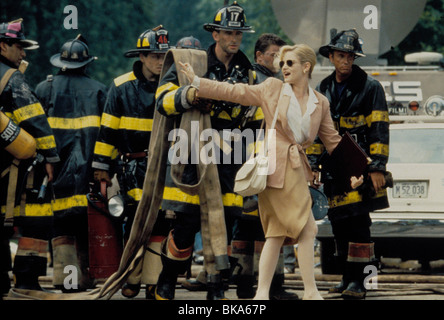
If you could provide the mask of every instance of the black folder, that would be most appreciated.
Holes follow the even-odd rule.
[[[367,166],[371,163],[371,159],[347,131],[339,143],[330,156],[327,164],[327,168],[330,174],[334,178],[335,191],[342,193],[343,192],[350,192],[352,189],[350,183],[350,179],[353,175],[358,178],[366,172]]]

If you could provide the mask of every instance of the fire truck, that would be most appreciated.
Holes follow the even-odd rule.
[[[410,65],[400,66],[361,66],[362,69],[366,71],[368,75],[379,81],[385,90],[387,104],[388,104],[390,119],[394,122],[399,116],[418,115],[424,115],[437,116],[443,111],[444,81],[444,64],[443,55],[439,53],[429,52],[420,52],[406,55],[405,60]],[[334,68],[330,66],[321,66],[314,69],[310,85],[314,86],[334,71]]]

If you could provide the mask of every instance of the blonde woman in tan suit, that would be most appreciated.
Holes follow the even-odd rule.
[[[275,146],[269,148],[270,163],[276,163],[274,172],[268,175],[266,188],[259,196],[259,211],[266,239],[259,263],[259,271],[258,288],[254,300],[269,300],[269,290],[282,245],[298,243],[298,260],[301,274],[304,284],[304,292],[303,299],[322,299],[316,285],[314,274],[314,241],[318,230],[311,211],[312,202],[307,182],[312,182],[314,178],[304,150],[312,144],[317,134],[321,139],[328,152],[332,152],[341,139],[332,122],[328,100],[309,86],[309,80],[316,61],[315,52],[307,45],[282,46],[276,62],[281,66],[284,82],[275,78],[270,78],[258,85],[231,84],[198,78],[189,64],[181,64],[183,70],[192,84],[190,88],[201,98],[208,98],[235,102],[245,106],[252,105],[261,106],[265,116],[265,122],[270,125],[278,108],[277,121],[275,127]]]

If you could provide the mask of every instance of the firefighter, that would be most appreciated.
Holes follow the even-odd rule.
[[[78,290],[84,290],[89,288],[94,284],[88,275],[88,241],[87,200],[86,196],[90,188],[89,183],[94,180],[91,165],[95,142],[100,128],[100,120],[106,98],[106,85],[90,78],[86,73],[87,66],[98,58],[89,54],[89,48],[86,39],[80,35],[75,38],[64,43],[61,48],[60,52],[50,57],[50,64],[60,69],[56,75],[49,75],[46,80],[38,84],[36,88],[36,93],[46,112],[56,140],[57,150],[62,160],[55,166],[53,186],[55,200],[53,204],[54,220],[54,232],[52,241],[53,255],[53,286],[64,291],[71,291],[63,286],[65,276],[64,269],[67,265],[76,266],[78,271]]]
[[[385,183],[384,175],[388,158],[389,146],[389,126],[388,111],[384,91],[379,82],[369,76],[358,66],[354,64],[355,59],[364,56],[358,34],[354,29],[342,31],[338,33],[333,28],[330,43],[320,48],[319,53],[328,59],[335,67],[335,71],[318,84],[317,90],[322,93],[329,99],[332,118],[341,136],[348,131],[367,154],[371,157],[372,161],[368,168],[368,175],[364,185],[373,185],[376,194],[367,194],[364,187],[352,191],[344,194],[338,190],[332,177],[328,170],[328,157],[323,156],[323,147],[318,140],[307,152],[314,170],[320,171],[322,166],[322,180],[324,184],[324,190],[329,199],[330,208],[328,212],[328,216],[331,223],[336,245],[336,259],[343,276],[339,285],[330,289],[330,292],[342,293],[343,297],[361,299],[365,298],[366,290],[363,283],[365,276],[364,269],[366,265],[375,264],[374,245],[371,240],[370,226],[372,222],[368,212],[388,207],[387,193],[383,187]]]
[[[200,204],[198,195],[190,195],[180,190],[173,182],[170,175],[170,165],[168,165],[162,207],[175,212],[176,218],[175,225],[163,247],[162,256],[163,268],[157,285],[156,299],[173,299],[178,275],[186,271],[191,261],[195,236],[200,229]],[[215,42],[207,50],[207,71],[204,77],[221,81],[249,83],[249,72],[252,68],[251,64],[243,52],[239,49],[244,33],[253,33],[252,27],[245,24],[244,9],[235,2],[218,10],[212,22],[204,25],[205,30],[212,33]],[[236,164],[234,160],[234,152],[230,151],[221,157],[231,157],[231,164],[217,164],[224,208],[228,245],[231,241],[234,222],[242,214],[243,206],[243,198],[233,192],[235,174],[242,164]],[[178,87],[177,71],[174,65],[163,77],[159,86],[156,104],[160,113],[168,117],[178,117],[188,109],[192,107],[193,99],[192,95],[187,98],[188,87]],[[249,108],[235,104],[223,102],[213,104],[211,101],[201,101],[196,107],[203,112],[210,112],[212,128],[216,130],[245,128],[245,122]],[[207,291],[207,300],[213,300],[224,299],[224,287],[221,272],[203,276],[202,282]],[[187,166],[184,171],[182,179],[184,183],[194,184],[196,179],[195,166]],[[259,128],[264,115],[258,111],[246,124],[252,128]]]
[[[17,70],[24,62],[26,55],[25,50],[31,50],[39,48],[37,42],[25,38],[23,19],[0,24],[0,77],[5,85],[0,97],[0,104],[3,108],[3,112],[16,124],[29,133],[35,139],[37,147],[37,153],[30,158],[19,160],[2,147],[0,158],[0,194],[1,216],[0,231],[2,240],[1,257],[1,289],[4,294],[9,288],[8,270],[11,270],[11,259],[8,239],[13,233],[12,225],[17,226],[20,235],[17,252],[14,261],[13,273],[15,280],[15,288],[41,290],[38,280],[39,276],[46,274],[48,241],[51,235],[52,217],[52,212],[49,193],[40,203],[38,199],[38,192],[46,176],[49,183],[53,180],[53,165],[60,160],[57,151],[54,137],[41,104],[27,83],[23,74]],[[8,75],[10,71],[14,71],[9,79]]]
[[[121,194],[124,198],[125,207],[124,212],[126,216],[124,240],[128,240],[132,224],[138,204],[141,198],[147,165],[147,153],[152,129],[155,104],[155,95],[165,55],[169,48],[168,31],[161,26],[147,30],[138,37],[136,48],[126,52],[124,56],[128,58],[138,57],[133,66],[133,70],[116,78],[110,86],[101,123],[99,135],[95,145],[93,166],[95,179],[99,181],[104,180],[111,185],[111,178],[116,171]],[[138,294],[142,283],[146,285],[146,297],[150,298],[154,289],[160,267],[160,255],[151,252],[159,252],[160,244],[169,228],[164,211],[160,211],[158,220],[147,247],[144,260],[128,279],[127,283],[122,287],[122,294],[127,297],[133,297]]]
[[[187,36],[180,39],[179,40],[176,44],[176,48],[181,49],[202,49],[202,46],[200,40],[192,36]]]
[[[256,280],[257,267],[253,262],[258,261],[255,256],[259,256],[265,240],[265,238],[259,217],[257,200],[257,196],[253,196],[244,198],[244,209],[241,218],[236,221],[231,247],[233,256],[238,258],[240,267],[238,273],[234,275],[234,281],[237,286],[237,294],[238,298],[254,298],[256,289],[254,287]],[[256,42],[255,46],[253,67],[255,79],[255,83],[260,83],[264,81],[269,77],[281,77],[280,71],[278,65],[274,63],[275,56],[279,54],[279,49],[287,43],[278,36],[274,34],[267,33],[261,35]],[[270,298],[280,300],[297,299],[297,295],[285,291],[283,287],[284,281],[284,254],[281,254],[278,265],[270,290]],[[293,246],[284,246],[285,260],[295,259],[294,254]],[[294,261],[291,261],[294,267]]]

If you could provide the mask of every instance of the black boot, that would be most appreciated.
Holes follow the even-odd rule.
[[[346,269],[346,256],[337,256],[335,257],[337,266],[339,271],[342,274],[342,278],[339,284],[330,288],[329,289],[329,293],[342,293],[348,286],[350,282],[350,278],[349,273]]]
[[[207,300],[228,300],[225,298],[224,291],[224,285],[221,277],[218,273],[217,275],[208,275],[207,284]]]
[[[4,271],[5,272],[0,272],[0,295],[3,295],[8,293],[11,287],[10,282],[11,284],[11,281],[9,277],[8,272]]]
[[[122,288],[121,291],[122,295],[128,298],[133,298],[137,296],[139,294],[141,286],[140,283],[136,284],[125,283]]]
[[[237,275],[236,278],[235,283],[237,286],[236,292],[239,299],[250,299],[254,297],[256,292],[256,289],[254,288],[255,282],[256,280],[254,276],[250,275]]]
[[[47,263],[47,241],[24,237],[19,239],[18,249],[14,261],[13,272],[15,280],[15,288],[33,290],[43,291],[39,283],[38,278],[39,276],[46,275]]]
[[[367,263],[349,262],[347,264],[347,268],[351,278],[349,283],[345,290],[342,293],[342,297],[345,299],[365,299],[366,293],[367,291],[364,285],[365,274],[364,273],[364,269]]]
[[[192,247],[186,249],[180,250],[175,246],[174,241],[170,232],[170,235],[162,244],[161,250],[162,270],[159,275],[157,284],[155,290],[155,300],[170,300],[174,299],[175,294],[175,290],[177,282],[177,278],[179,274],[184,274],[188,269],[191,262],[192,256]],[[181,253],[187,257],[183,260],[176,260],[171,258],[167,256],[167,250],[171,250],[178,253]]]
[[[367,291],[365,287],[364,281],[367,275],[364,271],[365,267],[369,265],[375,266],[374,243],[358,243],[350,242],[348,252],[347,263],[346,267],[349,271],[350,277],[351,277],[350,282],[347,287],[342,293],[342,297],[345,299],[365,299],[366,293]]]
[[[159,276],[155,291],[155,300],[173,300],[175,296],[175,290],[178,276],[178,272],[174,266],[174,260],[169,259],[171,261],[163,261],[163,268]],[[162,256],[162,260],[167,259],[166,257]]]

